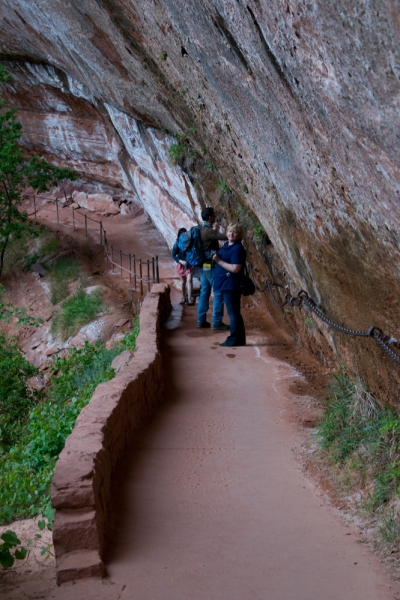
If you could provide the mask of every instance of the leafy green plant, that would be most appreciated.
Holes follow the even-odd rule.
[[[314,320],[312,317],[306,317],[304,321],[305,324],[310,326],[314,326],[315,325],[315,321]]]
[[[10,568],[14,565],[15,560],[22,560],[27,556],[28,552],[26,548],[22,547],[17,547],[21,545],[21,542],[13,531],[7,529],[0,537],[2,544],[0,544],[0,562],[1,566],[5,569]]]
[[[51,518],[52,510],[50,506],[49,489],[57,458],[64,446],[66,438],[72,430],[76,419],[82,409],[90,400],[97,385],[112,378],[114,374],[111,364],[113,359],[125,349],[135,350],[140,321],[136,319],[132,332],[110,349],[99,343],[93,344],[86,342],[82,348],[71,348],[66,358],[59,357],[54,360],[49,383],[42,400],[31,411],[18,439],[13,446],[7,449],[0,449],[0,522],[7,523],[15,519],[43,514]]]
[[[0,334],[0,379],[1,383],[0,390],[0,446],[10,447],[17,439],[22,426],[26,421],[30,411],[38,400],[38,394],[35,390],[31,390],[28,385],[28,380],[38,373],[38,369],[26,360],[21,352],[19,347],[11,342],[2,334]]]
[[[105,311],[106,307],[103,302],[102,297],[102,292],[100,289],[88,294],[82,289],[75,294],[63,302],[59,311],[54,316],[52,320],[51,331],[54,336],[60,336],[61,340],[65,340],[69,337],[76,334],[80,328],[94,320],[100,313]]]
[[[159,58],[161,61],[165,61],[167,59],[168,55],[166,51],[165,51],[160,54]]]
[[[217,182],[216,187],[216,191],[222,196],[228,195],[231,191],[229,187],[225,182],[225,181],[221,179]]]
[[[190,145],[186,135],[177,133],[173,135],[176,141],[169,147],[167,151],[170,162],[174,165],[178,165],[182,167],[182,168],[186,168],[192,164],[196,158],[196,154],[194,150]]]
[[[0,546],[0,565],[5,569],[11,568],[14,564],[16,560],[23,560],[28,556],[32,549],[39,548],[41,550],[40,555],[45,557],[45,559],[49,558],[52,554],[50,549],[52,545],[42,546],[41,545],[42,534],[35,534],[33,539],[27,540],[26,544],[28,547],[27,549],[18,538],[14,531],[10,530],[6,530],[0,538],[3,542]],[[46,527],[51,530],[52,529],[50,521],[46,522],[43,518],[37,522],[38,530],[43,531]]]
[[[216,171],[216,167],[215,166],[210,160],[206,160],[205,163],[205,164],[209,171],[213,172]]]

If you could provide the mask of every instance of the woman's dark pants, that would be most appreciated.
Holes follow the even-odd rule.
[[[242,346],[246,345],[246,341],[244,323],[240,311],[240,304],[241,292],[236,290],[231,290],[227,291],[222,291],[223,298],[230,321],[230,334],[226,341],[226,345],[237,346]]]

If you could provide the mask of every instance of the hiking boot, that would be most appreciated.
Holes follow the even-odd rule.
[[[221,322],[221,323],[216,324],[212,324],[212,330],[215,330],[226,331],[230,330],[230,326]]]
[[[197,322],[197,328],[210,328],[211,326],[209,322],[205,321],[203,322]]]

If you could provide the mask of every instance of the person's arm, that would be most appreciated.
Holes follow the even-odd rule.
[[[213,258],[216,263],[227,271],[234,274],[238,274],[242,269],[245,262],[246,254],[242,244],[235,244],[234,248],[233,248],[229,258],[236,262],[229,263],[225,261],[216,253]]]
[[[242,268],[242,264],[231,264],[224,261],[219,257],[218,253],[214,254],[213,259],[216,263],[227,271],[231,273],[239,273]]]
[[[186,267],[187,263],[187,261],[179,258],[180,252],[180,250],[177,243],[175,243],[175,244],[172,251],[172,257],[175,261],[175,262],[179,263],[185,267]]]
[[[174,260],[174,261],[178,263],[179,261],[179,249],[177,243],[175,243],[172,250],[172,257]]]
[[[205,231],[205,237],[207,241],[211,241],[220,240],[226,241],[227,237],[225,233],[222,233],[212,228],[208,227]]]

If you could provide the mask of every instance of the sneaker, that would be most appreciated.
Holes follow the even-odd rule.
[[[203,322],[197,322],[197,328],[210,328],[211,326],[209,322],[205,321]]]
[[[212,329],[215,330],[226,331],[230,330],[230,326],[221,322],[221,323],[216,324],[212,324]]]

